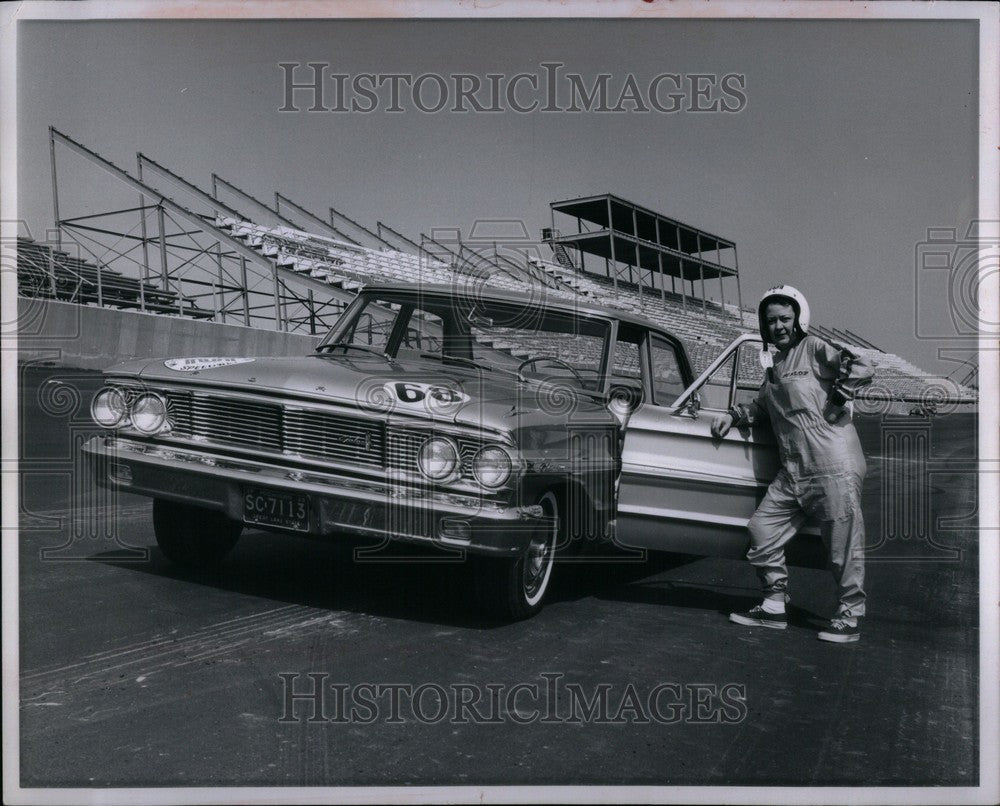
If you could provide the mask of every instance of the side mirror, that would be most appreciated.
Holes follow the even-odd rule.
[[[681,412],[689,414],[696,419],[699,417],[699,413],[701,406],[701,397],[699,392],[695,392],[688,400],[685,404]]]

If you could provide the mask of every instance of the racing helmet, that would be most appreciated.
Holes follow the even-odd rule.
[[[765,347],[768,343],[768,337],[764,317],[766,305],[771,302],[779,302],[791,305],[796,315],[795,326],[802,337],[808,333],[810,320],[810,309],[806,298],[795,287],[788,285],[778,285],[768,289],[762,297],[758,305],[758,313],[759,331]]]

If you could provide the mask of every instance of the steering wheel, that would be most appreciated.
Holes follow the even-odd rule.
[[[574,377],[581,385],[585,385],[585,380],[576,368],[559,358],[554,356],[537,356],[525,360],[520,363],[518,367],[518,372],[520,372],[530,365],[543,361],[555,364],[569,370]]]

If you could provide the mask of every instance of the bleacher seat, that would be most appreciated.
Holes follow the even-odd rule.
[[[161,289],[152,283],[125,276],[121,272],[72,256],[67,253],[22,237],[17,238],[17,254],[18,291],[21,296],[41,297],[86,304],[95,304],[126,309],[144,308],[152,312],[201,318],[211,318],[214,313],[199,308],[193,299],[179,297],[175,291]]]

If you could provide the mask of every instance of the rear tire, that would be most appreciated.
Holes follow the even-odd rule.
[[[167,558],[178,565],[188,568],[201,569],[218,566],[235,545],[240,537],[243,527],[241,523],[231,520],[221,512],[155,498],[153,506],[154,532],[158,546]]]
[[[549,522],[536,530],[523,554],[515,559],[482,557],[476,558],[476,592],[480,607],[487,615],[507,620],[520,620],[535,615],[543,608],[550,581],[561,529],[560,510],[556,495],[552,491],[544,493],[538,502]]]

